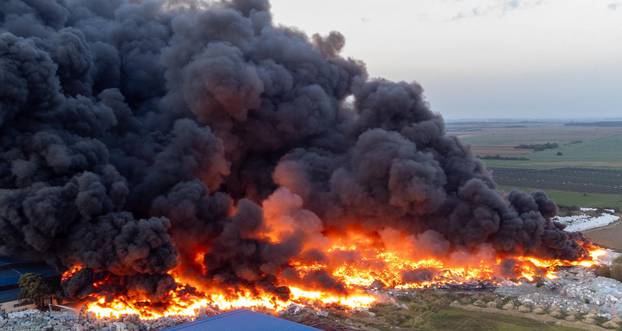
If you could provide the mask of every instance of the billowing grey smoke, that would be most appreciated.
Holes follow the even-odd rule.
[[[425,236],[443,247],[471,249],[487,243],[503,254],[526,253],[571,259],[584,255],[579,234],[567,233],[550,220],[557,208],[544,194],[512,193],[506,198],[497,193],[488,171],[457,138],[446,135],[441,116],[430,111],[419,84],[368,79],[364,63],[338,55],[346,40],[338,32],[310,38],[298,30],[273,25],[268,0],[235,0],[204,4],[197,1],[131,0],[3,0],[0,4],[0,244],[1,253],[43,256],[62,270],[78,262],[87,267],[64,285],[69,296],[88,294],[93,278],[108,277],[120,289],[129,287],[156,295],[175,285],[166,271],[191,258],[198,247],[210,249],[205,258],[207,283],[252,284],[286,297],[288,291],[275,285],[275,274],[287,275],[289,260],[301,253],[301,243],[314,239],[310,233],[346,230],[351,222],[373,233],[387,227]],[[269,205],[299,221],[295,231],[279,244],[258,238],[255,234],[266,225],[263,202],[273,193],[288,201],[285,207]],[[306,282],[340,290],[342,286],[324,272],[308,273]],[[322,259],[321,253],[307,253],[306,259]]]

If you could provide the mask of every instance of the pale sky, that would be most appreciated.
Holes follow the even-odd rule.
[[[432,108],[449,119],[468,118],[589,118],[622,117],[622,0],[272,0],[273,12],[276,21],[287,26],[295,26],[310,34],[317,33],[325,34],[334,29],[346,36],[344,54],[366,62],[371,76],[397,80],[416,81],[423,85]]]

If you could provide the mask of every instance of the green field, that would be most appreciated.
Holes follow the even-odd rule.
[[[562,206],[571,207],[571,206],[593,208],[612,208],[619,211],[622,210],[622,195],[616,194],[587,193],[552,190],[543,190],[558,204]],[[506,192],[510,192],[514,189],[518,189],[524,191],[529,191],[540,190],[538,189],[500,185],[498,189]]]
[[[538,189],[588,193],[618,194],[622,196],[622,171],[610,169],[568,168],[544,169],[508,168],[489,168],[496,182],[500,185],[515,187],[540,188]]]
[[[516,160],[485,160],[486,164],[491,167],[501,167],[539,169],[546,169],[562,167],[576,167],[622,169],[622,128],[598,127],[570,127],[557,123],[536,123],[517,128],[497,127],[485,127],[474,131],[473,127],[457,129],[451,133],[456,135],[465,143],[471,145],[475,154],[482,156],[489,155],[513,156],[521,150],[511,150],[516,146],[523,144],[541,144],[549,142],[559,144],[559,148],[537,152],[529,151],[520,155],[529,159],[524,161]],[[559,151],[563,155],[557,155]]]
[[[563,121],[553,122],[519,121],[495,122],[473,122],[448,123],[448,131],[470,146],[474,154],[499,159],[485,159],[485,163],[492,172],[494,180],[499,184],[501,190],[508,191],[516,187],[525,191],[542,190],[548,193],[559,205],[566,206],[609,208],[622,209],[622,127],[602,125],[578,126],[567,126]],[[539,151],[514,148],[519,145],[538,145],[556,142],[558,148]],[[503,160],[503,158],[525,158],[529,160]]]
[[[495,167],[510,167],[536,169],[542,169],[564,167],[610,168],[611,169],[622,169],[622,135],[615,135],[588,140],[578,144],[560,144],[560,148],[552,150],[548,150],[537,152],[531,152],[523,156],[531,160],[525,161],[489,160],[485,161],[488,166]],[[563,155],[557,156],[560,151]]]
[[[469,146],[475,155],[486,157],[484,161],[491,173],[500,191],[509,192],[514,189],[525,191],[543,190],[560,206],[560,214],[574,214],[580,212],[574,207],[601,208],[612,208],[622,213],[622,128],[618,123],[614,125],[593,123],[588,126],[568,126],[563,123],[526,121],[518,122],[474,122],[448,123],[448,132],[456,136]],[[610,227],[589,231],[589,238],[599,244],[622,251],[622,224],[617,224]],[[532,149],[552,144],[557,143],[557,148],[537,151]],[[515,148],[520,145],[530,145],[531,149]]]

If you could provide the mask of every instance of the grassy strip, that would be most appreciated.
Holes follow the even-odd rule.
[[[492,168],[509,168],[528,169],[545,170],[569,167],[611,170],[622,170],[622,162],[616,161],[617,162],[597,161],[575,161],[557,160],[543,161],[531,159],[531,154],[528,154],[523,157],[530,158],[528,161],[512,160],[483,160],[487,167]]]
[[[616,194],[590,193],[574,192],[554,190],[543,190],[558,204],[564,206],[590,207],[593,208],[613,208],[618,210],[622,210],[622,195]],[[526,191],[534,191],[539,189],[519,187],[518,188],[509,186],[499,186],[499,190],[509,192],[515,189]]]
[[[499,185],[522,187],[534,187],[546,190],[553,190],[571,192],[579,192],[609,194],[622,194],[622,171],[580,168],[562,168],[546,170],[508,168],[490,168],[494,179]]]
[[[560,331],[579,330],[577,329],[554,325],[545,324],[545,323],[525,318],[512,316],[499,313],[494,313],[470,311],[450,307],[441,310],[431,316],[427,324],[421,329],[428,330],[452,330],[456,331],[463,330],[468,330],[472,331],[481,330],[526,331],[535,330]]]

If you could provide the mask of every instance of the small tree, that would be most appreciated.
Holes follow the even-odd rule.
[[[19,278],[18,285],[20,289],[20,298],[31,301],[41,310],[44,306],[44,301],[50,294],[50,290],[45,280],[40,275],[32,273],[26,273]]]

